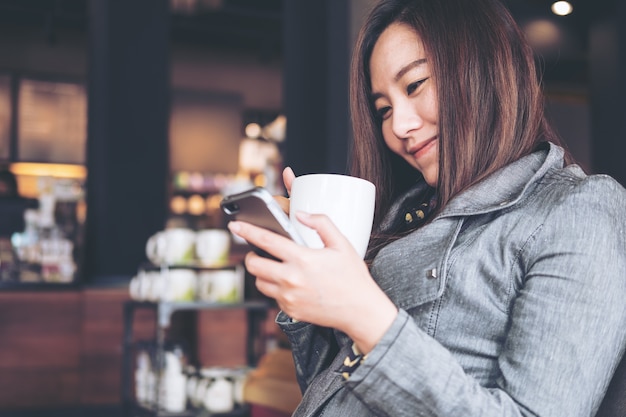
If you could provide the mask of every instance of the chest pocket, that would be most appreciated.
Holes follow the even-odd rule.
[[[372,263],[371,274],[382,289],[390,298],[398,308],[409,311],[434,301],[442,296],[446,285],[447,265],[448,258],[463,222],[461,218],[444,218],[436,220],[406,236],[390,244],[381,250]]]

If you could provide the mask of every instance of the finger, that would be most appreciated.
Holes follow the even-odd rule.
[[[255,281],[255,285],[258,290],[265,295],[271,298],[276,299],[280,294],[280,288],[278,284],[271,280],[265,279],[262,277],[257,276]]]
[[[283,174],[283,181],[285,185],[288,194],[292,193],[291,192],[291,189],[292,183],[295,178],[295,174],[293,171],[291,167],[286,167],[283,171],[282,176]]]
[[[262,256],[252,251],[245,255],[244,264],[248,273],[255,277],[257,286],[264,294],[273,298],[278,295],[279,280],[282,273],[282,263]]]
[[[283,263],[273,261],[263,257],[253,252],[249,252],[246,256],[244,262],[248,273],[255,277],[255,285],[260,292],[269,297],[274,299],[278,302],[280,301],[284,282],[281,274],[285,274]]]
[[[325,247],[330,248],[343,249],[348,248],[353,249],[351,245],[347,239],[334,224],[327,215],[319,214],[311,214],[299,211],[296,214],[297,219],[304,225],[316,230],[322,241]]]
[[[255,226],[249,223],[240,221],[230,221],[228,225],[229,230],[234,234],[240,237],[252,245],[279,259],[283,260],[296,255],[299,246],[290,239],[261,227]],[[281,264],[273,261],[276,264]]]

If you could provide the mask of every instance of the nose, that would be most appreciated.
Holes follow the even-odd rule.
[[[392,119],[392,131],[397,138],[404,139],[408,137],[412,131],[419,129],[423,126],[423,120],[413,106],[407,100],[403,100],[401,103],[397,103],[393,106]]]

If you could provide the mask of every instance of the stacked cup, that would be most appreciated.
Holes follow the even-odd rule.
[[[225,303],[235,303],[243,301],[244,285],[244,276],[245,272],[243,266],[238,265],[233,267],[211,270],[203,270],[198,272],[198,287],[197,296],[199,300],[208,302]]]
[[[204,229],[196,231],[186,228],[170,228],[156,233],[149,238],[146,244],[146,255],[151,262],[156,265],[188,265],[197,263],[203,266],[217,267],[227,265],[228,263],[231,245],[231,235],[226,229]]]
[[[169,228],[156,233],[149,238],[146,244],[146,255],[153,265],[162,267],[160,271],[142,269],[130,282],[129,291],[132,299],[139,301],[162,302],[179,302],[192,301],[199,298],[204,301],[223,302],[240,302],[243,297],[243,270],[228,265],[231,245],[231,233],[224,229],[204,229],[197,231],[186,228]],[[202,297],[198,297],[198,287],[199,281],[203,286]],[[203,271],[198,278],[198,270]]]
[[[189,375],[187,379],[187,395],[190,403],[193,407],[206,410],[210,413],[224,413],[231,412],[236,407],[243,404],[243,386],[248,375],[250,369],[240,368],[208,367],[210,368],[203,368]]]
[[[136,276],[131,279],[129,286],[130,295],[134,300],[141,301],[162,302],[160,301],[172,302],[176,301],[178,302],[191,301],[196,300],[198,279],[196,271],[190,268],[172,268],[165,271],[149,271],[141,270]]]

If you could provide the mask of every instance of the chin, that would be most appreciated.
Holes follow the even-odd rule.
[[[432,173],[430,176],[427,172],[426,174],[423,174],[424,179],[426,183],[430,186],[434,188],[436,188],[438,181],[438,177],[437,173]]]

